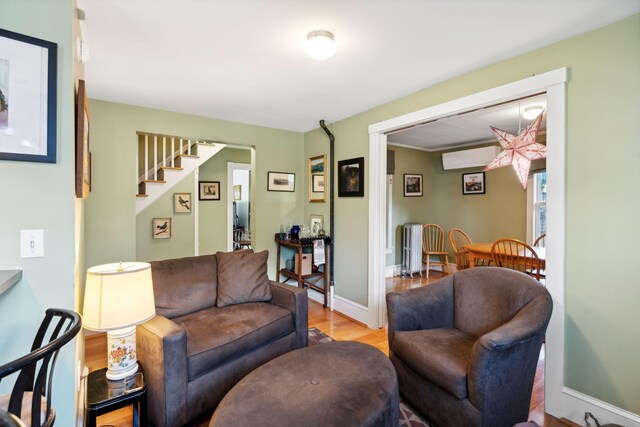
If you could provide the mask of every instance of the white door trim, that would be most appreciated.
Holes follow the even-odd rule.
[[[227,251],[233,251],[233,231],[232,233],[233,225],[233,170],[245,170],[252,171],[252,163],[241,163],[227,162],[227,168],[228,171],[227,176]],[[251,182],[250,184],[250,201],[252,193]]]
[[[194,189],[193,195],[191,199],[191,204],[193,213],[194,229],[194,256],[199,256],[199,192],[199,166],[194,171]]]
[[[548,236],[553,236],[547,240],[547,287],[553,298],[554,310],[547,334],[546,345],[545,396],[545,410],[555,416],[562,417],[568,413],[568,395],[562,392],[564,372],[564,320],[565,212],[564,198],[565,186],[565,120],[567,69],[562,68],[467,96],[377,123],[369,126],[370,141],[369,152],[369,237],[368,287],[370,319],[368,323],[370,327],[383,327],[385,320],[383,316],[385,304],[384,276],[385,256],[384,238],[385,208],[382,183],[386,174],[386,133],[409,126],[525,96],[543,92],[547,92],[547,143],[548,149],[547,172],[548,176],[547,199],[548,211],[547,224]]]

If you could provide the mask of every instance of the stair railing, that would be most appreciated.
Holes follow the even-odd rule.
[[[176,168],[176,162],[180,155],[192,155],[195,151],[194,146],[199,143],[208,141],[194,140],[182,137],[172,136],[157,134],[138,132],[138,135],[143,138],[142,149],[139,150],[139,155],[144,158],[143,174],[138,177],[138,182],[149,181],[159,181],[158,173],[161,168]],[[151,152],[153,157],[150,163],[150,156]]]

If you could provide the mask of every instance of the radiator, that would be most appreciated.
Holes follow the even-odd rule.
[[[409,275],[412,277],[414,272],[418,272],[422,276],[422,223],[406,223],[403,227],[403,245],[402,268],[402,277]]]

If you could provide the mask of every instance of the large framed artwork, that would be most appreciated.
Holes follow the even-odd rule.
[[[268,191],[291,192],[295,192],[295,174],[286,172],[278,172],[268,171],[268,184],[267,189]]]
[[[339,181],[338,192],[339,197],[364,197],[364,157],[360,157],[358,158],[343,160],[338,162]]]
[[[0,29],[0,159],[9,160],[56,163],[56,128],[57,44],[32,37]]]
[[[325,202],[325,191],[326,169],[326,154],[309,158],[309,202]]]
[[[91,180],[89,140],[89,113],[85,82],[84,80],[79,80],[76,105],[76,197],[80,198],[84,198],[88,197],[90,190]]]

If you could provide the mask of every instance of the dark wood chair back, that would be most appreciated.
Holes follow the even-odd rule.
[[[30,353],[4,365],[0,366],[0,382],[5,378],[15,373],[19,372],[9,398],[8,412],[19,418],[23,418],[22,411],[23,403],[28,399],[30,400],[31,416],[29,421],[31,426],[52,426],[55,420],[55,411],[51,404],[51,397],[53,373],[58,354],[61,348],[75,337],[81,329],[82,322],[79,314],[70,310],[50,308],[46,311],[46,315],[37,332]]]

